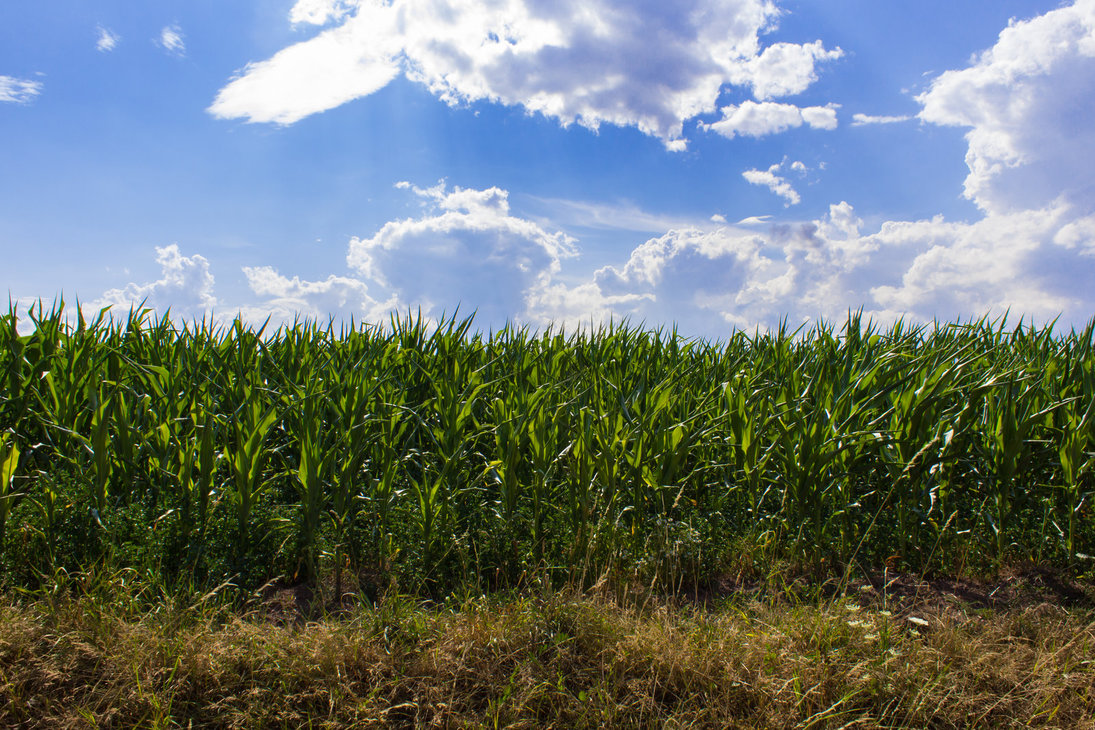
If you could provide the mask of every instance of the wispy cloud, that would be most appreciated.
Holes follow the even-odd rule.
[[[5,102],[21,104],[27,104],[41,92],[42,86],[40,82],[0,75],[0,102]]]
[[[788,165],[786,160],[772,165],[766,170],[750,169],[742,173],[743,178],[751,184],[768,187],[772,192],[785,200],[785,207],[798,204],[801,199],[799,194],[787,179],[778,174],[786,166],[801,175],[807,171],[806,166],[800,161],[793,162]]]
[[[115,49],[120,39],[119,35],[100,25],[97,28],[98,36],[96,46],[97,50],[101,52],[109,52]]]
[[[181,28],[176,25],[163,27],[158,44],[169,53],[180,57],[185,55],[186,49],[183,34]]]
[[[856,113],[853,116],[852,126],[875,125],[890,124],[903,122],[911,120],[913,117],[908,115],[894,116],[879,116]]]
[[[531,207],[538,216],[537,220],[544,225],[617,231],[627,231],[647,233],[660,233],[670,229],[699,226],[702,222],[694,218],[658,214],[641,208],[636,204],[624,201],[612,203],[531,196],[521,196],[526,208]]]

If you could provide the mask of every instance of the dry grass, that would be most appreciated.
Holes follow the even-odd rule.
[[[469,601],[457,608],[426,608],[401,598],[315,622],[278,623],[261,613],[151,611],[139,616],[106,613],[79,599],[23,604],[8,600],[0,609],[0,726],[36,728],[93,727],[975,727],[1092,727],[1095,723],[1095,633],[1090,612],[1040,604],[1000,611],[969,611],[950,605],[893,606],[891,611],[865,593],[817,604],[739,601],[715,607],[625,606],[594,595]]]

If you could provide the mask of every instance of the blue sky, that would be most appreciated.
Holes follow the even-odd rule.
[[[332,0],[43,3],[15,0],[0,7],[0,283],[19,304],[56,297],[123,309],[141,301],[177,317],[220,316],[384,319],[389,311],[477,312],[482,327],[517,321],[540,327],[624,318],[710,336],[863,310],[882,322],[1001,314],[1083,325],[1095,312],[1095,44],[1095,0],[920,2],[768,0]]]

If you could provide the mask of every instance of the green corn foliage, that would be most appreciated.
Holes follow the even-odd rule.
[[[189,472],[183,477],[188,487],[192,487],[197,509],[198,549],[203,546],[209,519],[210,503],[214,486],[214,477],[221,454],[217,451],[218,435],[222,428],[220,420],[213,411],[207,396],[197,401],[192,407],[190,416],[193,429],[187,446],[193,455],[192,460],[184,455],[181,460],[181,466]],[[189,495],[184,492],[181,497],[189,503]]]
[[[348,549],[351,560],[356,564],[361,561],[360,548],[348,539],[364,502],[371,498],[374,505],[383,500],[386,505],[376,513],[385,516],[391,499],[378,500],[373,485],[379,481],[364,473],[375,433],[372,429],[377,420],[377,402],[380,397],[381,386],[388,378],[386,353],[382,350],[371,351],[370,342],[353,330],[341,333],[348,346],[333,353],[331,361],[325,369],[330,384],[326,401],[327,412],[325,419],[328,429],[331,481],[331,491],[326,510],[334,528],[336,584],[336,593],[341,595],[344,551]],[[394,490],[395,469],[391,468],[392,476],[384,485]],[[328,338],[334,335],[329,329]]]
[[[334,433],[326,430],[320,412],[324,405],[323,382],[313,375],[296,399],[297,407],[288,420],[290,425],[289,436],[294,440],[299,451],[299,463],[294,473],[300,494],[300,559],[302,566],[298,573],[302,578],[313,579],[317,574],[318,551],[317,542],[321,519],[334,475],[334,461],[338,453],[332,445]]]
[[[238,320],[234,332],[237,347],[232,355],[233,377],[230,394],[236,407],[229,417],[230,440],[225,448],[225,457],[232,475],[234,489],[229,496],[235,507],[236,527],[236,555],[241,558],[249,548],[251,515],[256,502],[269,484],[264,468],[270,453],[266,445],[266,437],[279,419],[277,407],[268,396],[265,383],[249,358],[252,351],[263,352],[257,334],[245,331]]]
[[[17,496],[14,490],[13,486],[20,455],[20,450],[11,433],[0,433],[0,550],[2,550],[5,542],[7,524],[11,509]]]
[[[568,532],[573,538],[572,550],[567,555],[569,565],[582,565],[588,556],[590,533],[594,527],[596,496],[594,485],[596,465],[594,434],[595,414],[589,407],[582,407],[576,413],[571,426],[573,439],[564,450],[569,462],[565,486]]]
[[[540,570],[564,580],[609,569],[670,584],[688,555],[690,578],[711,578],[733,546],[753,542],[758,555],[814,566],[899,562],[908,569],[951,569],[1029,557],[1078,566],[1095,539],[1090,513],[1095,432],[1093,327],[1065,333],[996,320],[878,328],[853,312],[841,329],[827,323],[752,333],[735,332],[717,343],[615,323],[573,333],[508,327],[490,335],[474,331],[471,319],[392,318],[387,324],[341,327],[299,322],[276,328],[194,322],[179,326],[144,309],[87,318],[59,304],[0,316],[0,431],[18,448],[18,499],[5,497],[1,525],[64,566],[84,558],[62,555],[73,513],[100,519],[95,538],[106,550],[85,555],[151,555],[164,570],[223,581],[247,563],[250,579],[282,573],[315,580],[333,568],[340,591],[343,568],[421,581],[432,591],[468,582],[512,583]],[[3,562],[26,576],[36,549],[16,550],[9,538]]]
[[[393,392],[382,390],[379,394],[371,424],[368,457],[368,476],[366,498],[373,524],[371,546],[378,567],[386,571],[388,558],[393,554],[394,549],[391,543],[390,516],[406,490],[400,486],[400,479],[405,471],[405,461],[410,454],[406,444],[413,426],[412,413],[404,404],[404,393],[401,389]]]

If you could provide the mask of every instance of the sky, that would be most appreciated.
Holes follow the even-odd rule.
[[[1082,328],[1095,310],[1095,0],[921,0],[915,3],[862,0],[163,0],[151,4],[116,0],[9,0],[0,7],[0,284],[20,309],[39,299],[122,313],[142,304],[170,317],[385,322],[392,313],[473,314],[482,330],[512,323],[569,329],[613,320],[707,337],[822,319],[839,323],[854,309],[881,323],[998,317]]]

